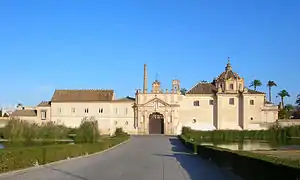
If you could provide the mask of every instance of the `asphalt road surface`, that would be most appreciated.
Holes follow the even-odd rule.
[[[116,148],[100,154],[78,159],[74,159],[57,164],[35,169],[30,169],[24,172],[2,176],[0,174],[0,180],[85,180],[231,180],[240,179],[230,172],[223,169],[219,168],[211,162],[202,159],[197,156],[190,153],[180,142],[176,137],[171,137],[156,135],[151,136],[135,136],[131,137],[130,141]]]

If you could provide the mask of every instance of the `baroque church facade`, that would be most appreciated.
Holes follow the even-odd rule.
[[[56,90],[51,100],[42,102],[33,109],[19,109],[12,113],[12,117],[14,117],[38,123],[53,122],[72,127],[78,127],[84,117],[98,121],[100,133],[105,134],[112,134],[116,128],[121,127],[125,131],[131,134],[162,134],[173,135],[180,134],[183,126],[191,127],[192,129],[203,130],[228,129],[243,130],[249,130],[253,129],[258,130],[267,128],[269,124],[274,123],[278,118],[278,106],[266,101],[266,94],[249,89],[245,86],[244,79],[234,72],[229,61],[228,62],[224,71],[215,79],[211,82],[200,82],[190,89],[184,94],[180,93],[180,80],[172,80],[172,89],[161,90],[161,83],[157,80],[154,81],[150,90],[148,88],[148,80],[147,65],[144,64],[143,89],[137,90],[135,94],[135,98],[127,97],[119,99],[115,99],[115,95],[113,90]]]

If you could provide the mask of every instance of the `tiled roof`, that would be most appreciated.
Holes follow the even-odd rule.
[[[248,89],[248,93],[253,94],[266,94],[264,92],[260,92],[255,90]]]
[[[37,106],[40,107],[47,107],[51,106],[51,101],[43,101]]]
[[[216,93],[217,90],[214,84],[212,83],[205,83],[201,82],[199,83],[187,92],[186,94],[212,94]]]
[[[229,70],[222,72],[217,78],[216,80],[219,81],[223,81],[231,78],[236,79],[240,79],[240,76],[236,73],[231,70]]]
[[[134,102],[135,100],[136,99],[128,96],[123,98],[122,98],[112,101],[115,102]]]
[[[17,110],[13,112],[12,112],[11,116],[25,116],[32,117],[37,116],[37,111],[35,110]]]
[[[112,101],[114,92],[113,90],[56,90],[53,95],[51,101],[52,102],[85,102],[104,101]]]

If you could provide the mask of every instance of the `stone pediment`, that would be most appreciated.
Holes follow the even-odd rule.
[[[171,105],[162,100],[158,98],[154,98],[149,101],[143,104],[142,106],[151,107],[159,108],[160,107],[170,107]]]

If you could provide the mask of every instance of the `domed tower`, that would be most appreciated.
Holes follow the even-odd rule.
[[[216,88],[217,88],[219,93],[223,92],[224,93],[236,93],[240,91],[243,91],[244,87],[244,78],[241,78],[237,73],[232,70],[232,67],[230,62],[230,58],[228,56],[228,62],[225,68],[225,71],[220,74],[216,79],[215,82]]]

